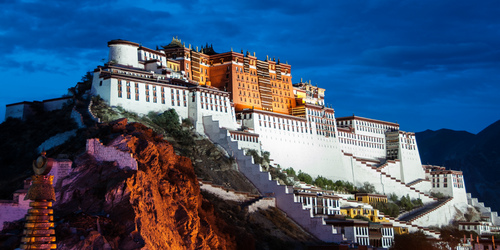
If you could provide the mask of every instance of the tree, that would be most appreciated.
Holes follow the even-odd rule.
[[[296,177],[296,173],[294,169],[291,167],[286,169],[285,170],[288,176],[295,177]]]
[[[396,218],[399,214],[400,211],[399,206],[394,203],[390,202],[376,202],[372,204],[373,208],[377,209],[386,215]]]
[[[313,184],[321,188],[326,188],[327,184],[327,179],[325,177],[319,176],[314,180]]]
[[[261,164],[263,163],[263,159],[256,150],[252,149],[248,149],[246,152],[246,155],[251,155],[253,158],[255,164]]]
[[[155,112],[149,112],[148,117],[156,124],[161,127],[170,135],[175,138],[178,143],[185,146],[193,146],[195,143],[194,139],[192,135],[189,131],[183,130],[180,121],[179,117],[177,113],[174,109],[169,109],[160,114],[156,114]]]
[[[180,126],[179,117],[177,113],[174,109],[170,109],[165,111],[161,114],[157,114],[153,112],[148,113],[148,117],[156,124],[164,129],[168,132],[171,132],[175,130],[179,130],[181,125]]]
[[[391,193],[388,198],[388,200],[394,202],[392,203],[397,203],[399,199],[398,200],[398,196],[394,193]]]
[[[268,163],[270,163],[270,152],[268,151],[264,151],[263,150],[262,155],[263,160],[267,162]]]
[[[400,200],[400,205],[404,210],[409,211],[413,209],[414,207],[413,203],[412,203],[410,198],[408,194],[406,196],[402,196]]]
[[[359,192],[364,193],[376,193],[376,189],[375,189],[374,185],[368,182],[364,182],[362,187],[360,189],[359,187]]]
[[[299,170],[299,172],[297,176],[299,180],[304,182],[308,184],[312,184],[313,182],[313,180],[311,176],[310,175]]]
[[[423,203],[421,199],[419,198],[415,199],[412,199],[411,201],[414,206],[417,207],[423,206]]]

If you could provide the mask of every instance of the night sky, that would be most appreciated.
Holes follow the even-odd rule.
[[[84,74],[107,60],[107,41],[114,39],[131,40],[153,49],[158,45],[167,45],[175,35],[188,45],[199,46],[212,43],[216,52],[243,51],[256,52],[257,57],[263,61],[267,55],[292,65],[293,82],[298,82],[302,78],[326,89],[326,103],[333,106],[337,117],[354,115],[399,123],[402,130],[416,132],[431,129],[449,128],[477,133],[500,118],[500,2],[496,0],[466,1],[452,0],[426,1],[422,0],[372,1],[345,0],[325,1],[186,1],[20,1],[0,0],[0,83],[3,89],[0,93],[0,122],[5,118],[5,104],[60,97],[78,82]]]

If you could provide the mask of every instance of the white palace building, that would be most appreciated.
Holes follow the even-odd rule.
[[[303,81],[292,84],[291,66],[274,59],[258,60],[254,53],[234,52],[216,53],[211,46],[196,48],[187,47],[174,37],[170,44],[154,49],[147,48],[133,42],[122,40],[108,41],[109,53],[108,63],[95,69],[91,93],[99,96],[111,106],[119,106],[128,111],[143,114],[174,109],[182,119],[189,118],[193,123],[197,132],[206,135],[213,141],[227,147],[228,154],[238,155],[238,150],[251,149],[270,152],[272,163],[283,168],[293,167],[296,171],[300,170],[314,176],[320,175],[333,180],[344,180],[360,186],[365,182],[373,183],[378,193],[388,195],[394,193],[399,197],[408,195],[412,198],[420,198],[424,204],[436,202],[430,193],[439,192],[452,198],[425,215],[412,219],[412,225],[420,227],[448,225],[455,217],[457,211],[465,212],[469,205],[480,207],[494,225],[499,223],[497,215],[466,194],[462,173],[433,166],[422,166],[414,133],[402,131],[399,124],[356,116],[336,117],[333,109],[324,105],[324,89]],[[7,105],[7,115],[20,117],[16,110],[22,110],[23,103]],[[271,187],[257,187],[264,193]],[[401,224],[392,217],[394,226]]]
[[[373,183],[379,192],[391,193],[387,189],[401,184],[396,182],[385,183],[384,179],[377,176],[384,173],[404,183],[410,183],[425,179],[425,171],[421,164],[414,133],[403,132],[399,128],[399,124],[355,116],[336,118],[334,109],[324,106],[324,90],[306,83],[292,84],[291,74],[287,73],[290,80],[285,83],[285,73],[270,69],[281,63],[270,60],[260,61],[253,56],[231,51],[214,55],[203,50],[197,51],[176,43],[178,39],[173,39],[172,43],[156,51],[132,42],[121,40],[109,41],[109,63],[102,67],[95,68],[92,94],[101,96],[110,106],[120,106],[127,110],[141,114],[146,114],[151,111],[162,112],[168,109],[175,109],[181,118],[188,118],[192,120],[198,132],[204,133],[203,116],[209,116],[221,126],[229,130],[233,139],[245,142],[247,147],[270,152],[274,163],[284,168],[292,167],[297,170],[301,170],[314,176],[321,175],[331,179],[339,179],[349,181],[360,186],[366,181]],[[246,74],[252,76],[252,69],[258,69],[256,79],[248,96],[253,95],[262,103],[269,99],[280,98],[278,90],[266,91],[273,79],[285,86],[281,87],[292,93],[285,102],[290,102],[288,110],[276,110],[257,105],[250,107],[234,93],[240,91],[235,85],[242,85],[245,91]],[[430,193],[432,184],[428,181],[420,181],[415,188],[426,193]],[[205,82],[195,81],[196,69],[206,74]],[[207,56],[206,70],[200,69],[204,63],[197,64],[194,60],[203,56]],[[251,64],[265,64],[264,70]],[[221,79],[215,79],[219,74],[227,75]],[[217,62],[217,58],[210,59],[215,56],[222,59]],[[414,198],[421,198],[419,193]],[[226,81],[221,84],[215,81]]]

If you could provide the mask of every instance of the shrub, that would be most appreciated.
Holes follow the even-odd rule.
[[[148,117],[157,125],[164,129],[168,134],[176,139],[179,144],[186,146],[191,146],[195,144],[194,138],[190,132],[182,129],[181,123],[179,121],[179,117],[177,113],[174,109],[170,109],[165,111],[161,114],[157,115],[153,112],[148,113]]]
[[[358,191],[362,193],[376,193],[376,191],[374,185],[368,182],[364,182],[363,186],[361,188],[360,187]]]
[[[253,158],[255,164],[263,164],[263,159],[256,150],[250,149],[248,149],[245,154],[247,155],[251,155]]]
[[[390,202],[376,202],[372,204],[373,208],[377,209],[386,215],[390,216],[395,218],[396,217],[399,215],[400,209],[398,205],[394,203]]]
[[[299,170],[299,172],[297,176],[299,180],[304,182],[308,184],[312,184],[313,182],[313,180],[311,176],[310,175]]]

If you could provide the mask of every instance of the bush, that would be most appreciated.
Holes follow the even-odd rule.
[[[394,193],[392,193],[388,196],[388,200],[394,203],[397,203],[399,199],[398,200],[398,196]]]
[[[288,176],[295,177],[296,177],[296,173],[294,169],[290,167],[290,168],[285,169],[286,172]]]
[[[310,175],[299,170],[299,172],[297,176],[299,180],[304,182],[308,184],[313,184],[313,180],[311,176]]]
[[[372,204],[373,208],[377,209],[386,215],[396,218],[399,215],[400,209],[398,205],[394,203],[390,202],[376,202]]]
[[[194,138],[190,132],[182,129],[181,123],[179,121],[179,117],[177,113],[174,109],[170,109],[165,111],[161,114],[157,115],[156,113],[152,112],[148,113],[148,117],[157,125],[164,129],[168,134],[176,139],[179,144],[186,146],[191,146],[195,144]]]
[[[376,193],[376,189],[375,189],[374,185],[368,182],[364,182],[363,186],[357,190],[361,193]]]
[[[256,150],[250,149],[248,149],[245,154],[247,155],[251,155],[253,158],[255,164],[263,164],[263,159]]]
[[[409,211],[413,209],[414,207],[413,203],[412,203],[410,198],[409,195],[405,195],[407,196],[402,196],[400,200],[400,205],[404,210]]]
[[[360,215],[356,215],[353,219],[355,219],[367,221],[372,221],[370,219],[364,216]]]
[[[417,199],[413,199],[411,200],[414,206],[417,207],[423,206],[423,203],[421,199],[419,198]]]
[[[188,118],[184,118],[183,120],[182,118],[182,126],[185,127],[192,128],[194,126],[192,120]]]
[[[446,198],[446,197],[443,193],[439,192],[431,192],[431,196],[432,196],[436,198],[441,199]]]

